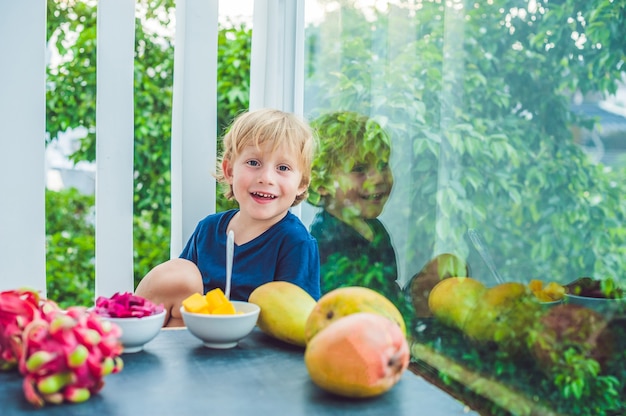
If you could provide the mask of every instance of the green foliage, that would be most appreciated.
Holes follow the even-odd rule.
[[[250,55],[252,34],[251,29],[242,24],[232,25],[221,28],[218,37],[218,83],[217,87],[218,97],[218,137],[222,137],[226,129],[237,115],[248,108],[249,102],[250,80]],[[237,203],[233,200],[227,200],[222,194],[222,188],[217,186],[216,211],[223,211],[236,207]],[[219,140],[217,151],[221,155],[222,147],[221,140]]]
[[[172,0],[142,1],[138,10],[145,10],[136,20],[134,81],[135,119],[134,163],[135,167],[134,191],[134,234],[135,284],[139,281],[151,267],[169,258],[169,239],[171,192],[170,178],[172,89],[174,54],[172,37],[149,27],[169,27],[174,12]],[[48,67],[47,114],[48,142],[56,140],[61,133],[81,127],[86,129],[86,135],[80,139],[80,148],[70,156],[74,162],[95,160],[96,30],[96,2],[48,0],[48,40],[59,52],[61,63]],[[218,35],[218,136],[238,113],[248,108],[251,30],[243,25],[228,25],[220,28]],[[218,191],[216,209],[221,210],[234,206],[233,201],[226,201]],[[49,262],[48,280],[58,280],[57,271],[61,265]],[[81,298],[83,294],[76,294],[73,286],[66,286],[71,294]]]
[[[616,403],[619,403],[619,394],[617,390],[619,383],[615,377],[609,376],[599,376],[600,372],[600,365],[593,359],[582,357],[580,353],[573,348],[569,348],[564,353],[562,358],[565,371],[558,374],[554,377],[554,383],[559,388],[563,395],[564,399],[570,399],[578,401],[582,401],[587,404],[587,408],[594,414],[599,414],[598,411],[606,407],[602,405],[598,406],[589,406],[590,402],[594,400],[597,391],[594,387],[599,386],[605,394],[599,395],[601,399],[606,400],[610,404],[614,404],[609,409],[614,408]]]
[[[46,190],[46,244],[47,266],[47,296],[63,307],[74,305],[90,306],[94,303],[95,285],[94,278],[95,270],[94,266],[95,244],[94,214],[93,210],[94,200],[93,196],[83,195],[74,188],[57,192]]]

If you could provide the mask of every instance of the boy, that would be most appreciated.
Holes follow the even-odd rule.
[[[237,117],[223,140],[223,152],[216,177],[219,183],[225,186],[225,197],[236,200],[240,208],[209,215],[199,223],[178,259],[172,259],[152,269],[137,286],[136,294],[164,305],[167,312],[165,326],[184,326],[179,310],[182,300],[194,293],[204,293],[218,286],[224,291],[226,270],[226,238],[229,231],[234,231],[235,242],[230,299],[247,301],[249,294],[260,285],[273,280],[289,281],[301,287],[317,300],[320,296],[319,275],[319,255],[317,243],[301,222],[289,209],[306,199],[316,142],[311,130],[306,122],[292,114],[272,109],[264,109],[241,114]]]

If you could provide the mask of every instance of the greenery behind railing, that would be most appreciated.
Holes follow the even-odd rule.
[[[174,0],[138,1],[138,10],[142,11],[136,21],[134,84],[135,115],[134,246],[134,275],[136,283],[155,265],[169,258],[171,124],[173,68],[174,53],[172,36],[166,28],[170,27]],[[79,127],[86,129],[86,135],[80,139],[80,148],[70,156],[72,161],[95,161],[96,27],[96,2],[48,0],[48,37],[51,48],[58,50],[58,56],[48,68],[47,121],[48,142],[54,141],[67,130]],[[94,294],[94,236],[92,212],[86,208],[94,203],[93,197],[81,195],[74,190],[57,192],[48,191],[46,195],[48,209],[47,226],[48,237],[47,282],[49,297],[58,301],[63,305],[80,304],[91,305]],[[218,40],[218,137],[238,112],[248,109],[251,29],[241,24],[220,25]],[[217,194],[217,209],[222,210],[233,205]],[[160,28],[156,32],[148,28]]]

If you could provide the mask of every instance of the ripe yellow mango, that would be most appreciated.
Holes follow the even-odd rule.
[[[311,311],[316,304],[315,299],[303,289],[292,283],[284,281],[272,281],[257,287],[250,295],[248,301],[259,306],[261,310],[257,322],[257,327],[265,333],[284,342],[294,345],[304,347],[306,343],[304,331],[306,321]]]
[[[393,303],[383,295],[369,288],[357,286],[350,287],[343,287],[335,289],[323,295],[319,300],[311,312],[306,324],[305,331],[305,339],[308,342],[318,333],[331,324],[342,317],[359,312],[369,312],[383,316],[390,319],[398,325],[406,337],[406,325],[403,317],[401,313]]]
[[[346,397],[361,398],[378,396],[390,390],[401,378],[402,374],[408,367],[410,356],[408,343],[400,327],[393,321],[376,313],[361,312],[345,316],[332,323],[317,335],[307,344],[305,352],[305,364],[313,382],[323,389],[335,394]]]

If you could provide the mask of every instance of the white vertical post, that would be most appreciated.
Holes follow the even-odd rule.
[[[98,2],[97,21],[97,89],[96,114],[96,296],[110,296],[116,292],[134,291],[133,272],[133,152],[134,148],[133,83],[135,12],[135,0],[107,0]]]
[[[178,0],[176,6],[176,27],[173,96],[171,183],[172,192],[170,257],[178,257],[184,244],[193,231],[198,221],[207,215],[215,212],[215,201],[216,181],[212,175],[215,171],[217,124],[217,54],[218,32],[218,0]]]
[[[302,115],[304,110],[304,0],[255,0],[254,8],[251,55],[250,95],[250,110],[269,107]],[[301,204],[292,209],[293,213],[301,217]]]
[[[0,154],[0,291],[26,286],[39,291],[46,297],[45,230],[45,78],[46,52],[46,0],[0,1],[0,54],[2,61],[0,68],[0,142],[3,148]]]
[[[254,9],[251,54],[250,109],[270,107],[299,114],[303,113],[304,45],[304,0],[255,0]]]

